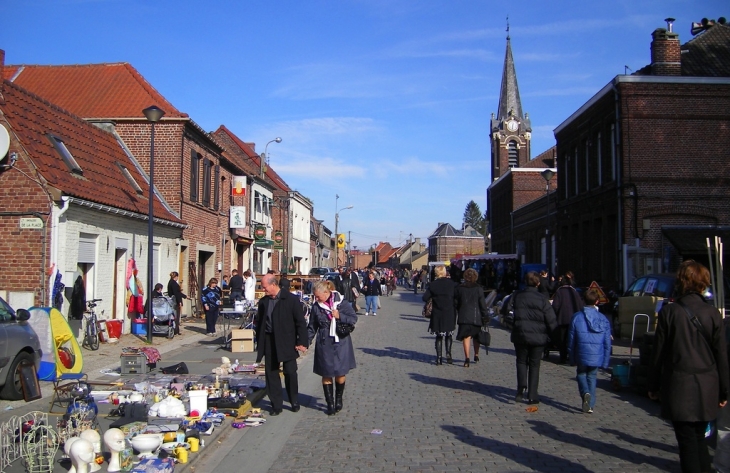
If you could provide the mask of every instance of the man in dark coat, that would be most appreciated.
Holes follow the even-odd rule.
[[[509,303],[514,311],[514,323],[511,336],[511,341],[515,346],[518,387],[515,402],[523,401],[525,388],[528,392],[528,404],[539,404],[538,392],[540,361],[545,347],[549,340],[549,335],[557,326],[555,314],[549,300],[537,290],[539,283],[539,275],[535,272],[528,272],[525,278],[526,288],[512,295]]]
[[[574,276],[572,271],[566,272],[561,281],[561,286],[556,290],[552,300],[552,304],[557,320],[558,327],[553,334],[553,341],[559,349],[560,353],[560,364],[566,364],[568,355],[567,342],[567,336],[569,328],[573,315],[584,308],[584,304],[582,299],[574,287]]]
[[[265,293],[258,306],[256,329],[256,336],[258,344],[257,363],[265,357],[265,376],[269,399],[272,405],[271,415],[277,415],[282,412],[283,401],[281,381],[279,374],[279,367],[282,362],[286,389],[293,411],[298,412],[300,408],[298,400],[298,390],[297,359],[300,352],[306,351],[308,344],[307,328],[301,303],[296,296],[280,288],[275,275],[267,274],[262,278],[261,285]]]
[[[235,268],[231,274],[232,274],[228,284],[230,291],[230,300],[235,301],[241,299],[243,296],[243,290],[244,282],[243,278]]]
[[[359,295],[360,289],[358,277],[349,268],[345,268],[339,283],[339,291],[344,299],[352,306],[355,311],[356,304],[355,289]]]

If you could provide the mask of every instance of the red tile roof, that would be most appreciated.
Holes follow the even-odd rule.
[[[115,136],[54,105],[14,84],[4,80],[3,89],[4,103],[0,107],[11,129],[45,181],[51,186],[61,190],[66,195],[124,210],[147,215],[149,188],[145,177],[122,148]],[[83,172],[83,176],[72,174],[47,136],[49,133],[61,138]],[[184,223],[168,210],[159,200],[154,200],[154,217],[180,224]],[[143,191],[139,196],[115,162],[123,164]]]
[[[249,144],[244,142],[224,125],[220,125],[219,129],[211,133],[211,135],[215,136],[220,133],[225,133],[251,160],[257,169],[260,169],[261,163],[261,157],[253,149]],[[267,166],[267,169],[265,175],[271,182],[281,190],[287,192],[291,191],[291,189],[281,177],[273,170],[271,166]]]
[[[6,79],[30,91],[77,115],[87,119],[98,118],[144,118],[142,110],[152,105],[157,105],[165,111],[165,118],[188,118],[188,114],[179,111],[142,77],[136,69],[127,63],[112,63],[110,64],[66,65],[5,65],[3,73]]]

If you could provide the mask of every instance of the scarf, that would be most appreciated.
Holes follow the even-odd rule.
[[[329,336],[334,337],[335,343],[339,343],[339,338],[336,332],[336,319],[333,324],[333,319],[332,312],[338,308],[342,299],[337,291],[332,291],[330,296],[327,301],[323,302],[317,302],[318,306],[323,310],[327,316],[330,323],[329,332]],[[335,298],[335,293],[339,297]]]

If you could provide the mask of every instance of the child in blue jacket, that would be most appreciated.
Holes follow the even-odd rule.
[[[598,368],[608,368],[610,360],[611,348],[611,327],[607,318],[598,311],[597,305],[600,297],[596,290],[588,290],[585,295],[585,308],[573,315],[569,329],[567,342],[568,348],[568,357],[571,364],[577,366],[577,378],[583,413],[593,413],[596,396],[596,380]]]

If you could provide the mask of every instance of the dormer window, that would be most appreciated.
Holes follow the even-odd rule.
[[[57,136],[52,134],[48,134],[47,136],[60,156],[71,172],[79,175],[83,175],[83,171],[76,161],[75,159],[66,146],[63,140]]]
[[[143,191],[142,189],[135,180],[129,171],[124,165],[119,162],[115,162],[115,163],[129,183],[134,189],[138,195],[142,195]]]

